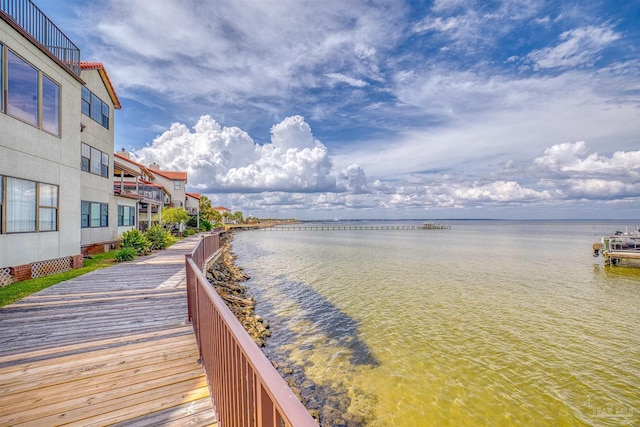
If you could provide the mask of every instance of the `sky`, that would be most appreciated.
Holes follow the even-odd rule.
[[[206,195],[215,203],[251,216],[311,219],[411,218],[582,219],[640,219],[640,0],[593,0],[445,0],[423,1],[379,0],[161,0],[35,0],[39,7],[81,48],[82,60],[103,62],[124,108],[115,113],[116,152],[124,148],[143,164],[158,162],[164,169],[188,171],[188,190]]]

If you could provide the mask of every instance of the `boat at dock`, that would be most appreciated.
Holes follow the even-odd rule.
[[[594,253],[596,257],[601,253],[604,259],[605,265],[635,264],[640,266],[640,229],[636,228],[632,231],[616,231],[613,235],[602,237],[601,242],[593,245]]]

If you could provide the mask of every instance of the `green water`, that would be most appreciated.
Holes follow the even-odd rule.
[[[247,285],[258,301],[257,311],[272,323],[273,335],[264,351],[271,358],[288,360],[302,375],[300,380],[327,393],[343,394],[347,412],[362,424],[373,426],[421,426],[530,425],[535,426],[640,425],[640,268],[604,267],[601,258],[592,257],[591,245],[605,235],[627,224],[612,222],[548,222],[454,221],[450,230],[400,231],[254,231],[237,233],[233,244],[239,263],[252,278]]]

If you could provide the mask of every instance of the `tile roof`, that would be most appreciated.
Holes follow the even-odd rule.
[[[98,70],[100,76],[107,90],[115,108],[120,110],[121,105],[116,93],[113,85],[109,77],[103,64],[99,62],[81,62],[80,65],[81,70]]]
[[[151,174],[156,174],[164,177],[171,180],[182,180],[187,182],[187,172],[181,171],[165,171],[161,170],[153,169],[142,164],[136,161],[126,157],[116,152],[114,155],[118,158],[129,162],[139,167],[144,171]]]
[[[152,172],[171,180],[182,180],[186,182],[187,180],[187,172],[179,171],[167,171],[161,170],[151,169]]]
[[[123,160],[139,167],[142,172],[153,179],[153,171],[144,165],[136,161],[126,157],[116,152],[115,154],[113,155],[119,159]]]
[[[200,200],[201,196],[201,194],[197,193],[192,193],[186,192],[186,195],[195,199]]]
[[[213,209],[217,211],[231,211],[231,210],[225,207],[220,206],[218,207],[214,207]]]

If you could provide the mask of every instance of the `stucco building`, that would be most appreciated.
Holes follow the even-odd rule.
[[[0,9],[0,179],[0,285],[11,281],[44,275],[82,266],[82,248],[101,243],[109,244],[118,238],[117,221],[118,203],[113,191],[114,110],[121,107],[103,64],[81,63],[79,48],[67,37],[31,2],[25,1],[9,8],[8,3],[0,3],[8,9]]]

